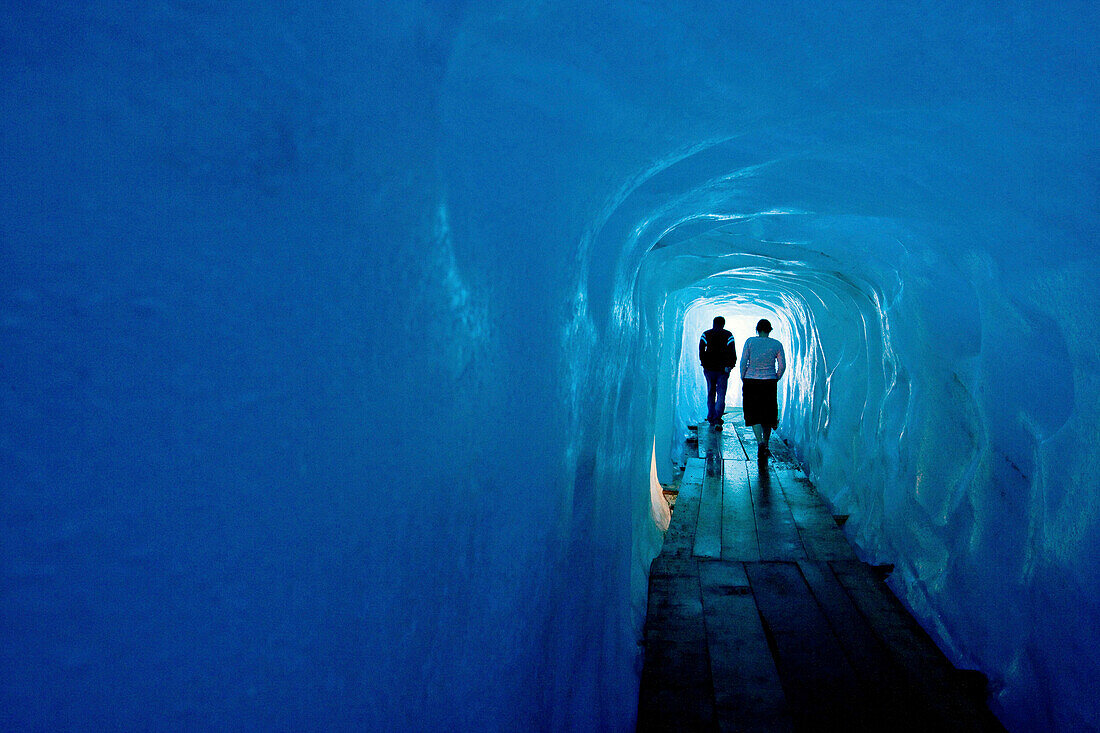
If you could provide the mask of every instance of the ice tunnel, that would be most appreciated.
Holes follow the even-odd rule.
[[[1098,8],[1087,2],[764,3],[128,2],[101,4],[7,3],[0,12],[0,212],[0,563],[0,723],[5,729],[630,730],[635,722],[647,569],[663,540],[649,466],[665,479],[682,456],[685,425],[701,417],[702,394],[691,351],[699,329],[718,311],[742,325],[766,313],[791,354],[780,427],[866,559],[896,565],[892,587],[955,663],[989,675],[992,708],[1010,731],[1100,728],[1100,659],[1091,633],[1100,625],[1100,370]]]

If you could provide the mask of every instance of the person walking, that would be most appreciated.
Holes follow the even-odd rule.
[[[768,444],[772,430],[776,428],[778,423],[777,384],[786,369],[785,353],[781,343],[770,337],[772,327],[768,319],[761,319],[756,326],[757,336],[749,338],[744,342],[740,371],[743,383],[743,405],[745,424],[751,427],[758,442],[758,459],[766,459],[770,454]]]
[[[699,357],[707,383],[708,391],[707,403],[708,407],[707,421],[715,431],[722,431],[725,399],[729,376],[737,361],[735,340],[732,334],[724,328],[725,320],[721,315],[713,319],[713,328],[703,333],[699,342]]]

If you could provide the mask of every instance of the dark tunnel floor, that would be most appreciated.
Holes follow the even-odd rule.
[[[698,456],[688,461],[663,549],[651,566],[638,725],[639,731],[829,731],[926,730],[1004,731],[986,706],[984,676],[954,668],[884,583],[885,570],[859,561],[824,500],[793,462],[787,447],[773,437],[771,463],[757,463],[755,440],[737,410],[726,414],[726,431],[714,434],[705,423],[698,427]]]

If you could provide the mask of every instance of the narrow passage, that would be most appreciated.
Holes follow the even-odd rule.
[[[986,705],[985,680],[979,673],[955,669],[883,582],[889,568],[875,568],[859,561],[824,500],[796,466],[784,444],[773,436],[771,462],[758,464],[753,433],[741,423],[740,410],[726,414],[726,431],[715,433],[704,423],[698,426],[698,455],[687,462],[662,552],[651,565],[638,724],[639,731],[1004,731]]]

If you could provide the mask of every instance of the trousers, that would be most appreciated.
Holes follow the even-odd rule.
[[[729,375],[724,371],[716,371],[704,370],[708,388],[708,395],[707,399],[708,411],[707,419],[710,424],[722,423],[725,409],[725,399]]]

